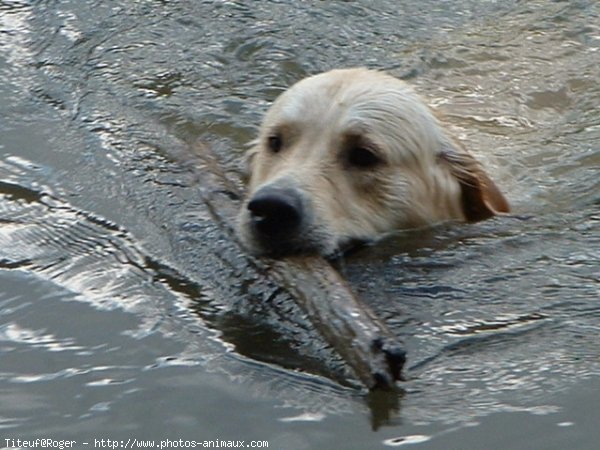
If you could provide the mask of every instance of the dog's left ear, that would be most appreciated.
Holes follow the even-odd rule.
[[[462,206],[464,214],[468,222],[476,222],[490,218],[500,213],[507,213],[511,210],[508,202],[496,185],[489,177],[476,159],[464,149],[457,150],[449,146],[442,150],[440,154],[440,158],[443,164],[447,164],[451,174],[459,181],[462,193]]]
[[[248,144],[248,148],[245,153],[244,156],[243,172],[245,178],[249,178],[252,172],[253,162],[258,152],[259,152],[258,141],[254,140]]]

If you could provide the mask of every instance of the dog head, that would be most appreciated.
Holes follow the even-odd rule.
[[[372,240],[395,229],[412,228],[447,220],[479,221],[508,210],[508,204],[500,192],[472,156],[454,142],[446,133],[430,109],[406,83],[382,72],[363,69],[346,69],[332,71],[301,80],[278,97],[265,116],[257,138],[248,154],[249,179],[248,194],[239,215],[239,232],[243,242],[254,252],[277,254],[308,251],[331,255],[352,241]]]

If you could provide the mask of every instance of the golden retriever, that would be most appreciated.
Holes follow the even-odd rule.
[[[243,243],[256,253],[279,255],[300,252],[313,252],[331,256],[352,242],[373,240],[393,230],[419,227],[449,220],[478,221],[509,211],[508,202],[477,161],[446,132],[432,111],[405,82],[379,71],[357,68],[330,71],[299,81],[276,99],[263,120],[258,136],[248,154],[249,181],[247,195],[238,217],[238,230]]]

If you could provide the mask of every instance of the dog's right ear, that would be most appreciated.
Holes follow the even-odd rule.
[[[450,146],[443,149],[440,155],[440,159],[448,166],[451,173],[458,181],[460,185],[462,194],[462,207],[466,220],[470,222],[475,222],[487,219],[500,213],[507,213],[511,210],[508,202],[497,186],[489,177],[476,159],[465,150],[457,150]]]

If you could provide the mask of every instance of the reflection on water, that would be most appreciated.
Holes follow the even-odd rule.
[[[550,393],[574,388],[598,376],[600,221],[600,112],[600,20],[597,2],[415,2],[414,6],[395,2],[297,2],[86,2],[38,3],[0,0],[0,271],[1,425],[26,438],[68,428],[70,435],[86,440],[107,427],[125,438],[134,430],[161,439],[170,430],[189,437],[200,431],[245,439],[269,437],[283,448],[350,448],[339,436],[351,437],[355,448],[411,444],[435,448],[435,438],[448,423],[459,424],[457,430],[496,411],[561,414]],[[296,366],[320,375],[336,369],[330,352],[301,327],[293,327],[294,311],[289,310],[287,341],[271,330],[275,315],[267,307],[251,321],[245,299],[262,295],[276,300],[279,315],[288,310],[276,292],[251,293],[204,249],[224,238],[212,229],[190,172],[172,161],[185,145],[201,137],[213,145],[228,165],[236,166],[268,103],[289,84],[310,73],[358,64],[381,68],[407,79],[443,113],[451,128],[494,174],[514,205],[515,215],[471,226],[443,226],[427,231],[401,233],[347,258],[342,269],[353,285],[407,344],[410,369],[402,396],[363,396],[326,378],[289,370]],[[365,434],[366,429],[383,425],[389,434]],[[252,429],[245,425],[250,411],[256,419]]]

